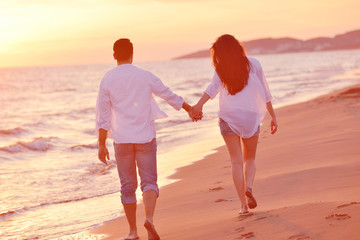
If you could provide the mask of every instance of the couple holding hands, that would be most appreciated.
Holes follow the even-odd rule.
[[[145,212],[145,221],[144,226],[148,233],[148,240],[159,240],[160,238],[154,227],[153,217],[158,196],[156,153],[157,149],[156,140],[155,120],[166,115],[162,112],[153,98],[153,94],[163,99],[177,110],[185,109],[193,121],[201,120],[203,105],[210,99],[214,99],[219,93],[219,126],[231,159],[233,180],[240,200],[240,214],[248,214],[250,210],[257,206],[252,190],[256,170],[255,156],[260,130],[260,124],[267,110],[271,117],[271,134],[277,132],[277,122],[271,101],[272,97],[261,66],[256,59],[247,57],[242,46],[236,38],[228,34],[218,37],[211,47],[212,62],[215,69],[213,79],[196,105],[191,106],[162,83],[160,79],[151,73],[132,65],[133,57],[133,46],[129,39],[120,39],[115,42],[113,48],[114,58],[117,62],[117,66],[106,73],[100,83],[96,107],[96,125],[98,132],[98,157],[104,164],[109,157],[106,141],[108,135],[112,136],[121,188],[121,200],[130,229],[129,235],[123,239],[129,240],[140,239],[137,233],[136,216],[137,201],[135,193],[138,184],[137,179],[136,166],[138,168]]]

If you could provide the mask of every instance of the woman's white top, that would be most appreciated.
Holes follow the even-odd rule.
[[[266,103],[271,101],[272,97],[261,66],[258,60],[252,58],[248,58],[251,68],[249,75],[248,83],[244,89],[234,95],[230,95],[228,91],[224,87],[217,73],[215,71],[212,81],[205,91],[205,92],[212,100],[220,91],[219,106],[219,117],[228,123],[229,127],[238,135],[245,138],[248,138],[254,135],[257,130],[259,125],[263,119],[266,112]]]
[[[168,87],[164,85],[160,79],[151,73],[135,66],[131,64],[123,64],[112,69],[104,76],[100,83],[96,107],[96,128],[107,130],[115,143],[144,143],[149,142],[156,137],[156,133],[154,121],[159,118],[168,117],[165,113],[161,111],[153,97],[153,94],[163,99],[169,104],[177,110],[181,109],[184,102],[183,98],[172,92]]]

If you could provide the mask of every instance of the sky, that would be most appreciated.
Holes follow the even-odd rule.
[[[130,38],[134,45],[134,62],[167,60],[182,55],[209,48],[216,38],[225,33],[232,34],[241,41],[270,37],[293,37],[301,39],[307,39],[320,36],[332,37],[339,34],[354,30],[360,29],[360,0],[355,0],[240,0],[0,0],[0,68],[5,67],[59,65],[109,64],[114,62],[112,55],[112,44],[119,38]]]

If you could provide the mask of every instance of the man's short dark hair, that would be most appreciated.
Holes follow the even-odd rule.
[[[116,41],[113,46],[114,55],[117,61],[124,61],[130,59],[131,56],[132,58],[133,52],[133,45],[129,39],[125,38],[121,38]]]

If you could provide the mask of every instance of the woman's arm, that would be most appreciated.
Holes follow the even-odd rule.
[[[267,110],[269,113],[271,117],[271,134],[274,134],[277,130],[278,127],[276,117],[271,101],[270,101],[266,103],[267,109]]]
[[[204,104],[210,99],[211,99],[215,98],[218,93],[219,93],[221,85],[221,81],[219,77],[216,72],[215,72],[211,82],[200,99],[197,104],[193,106],[189,114],[193,121],[201,120],[202,116],[202,109]]]

